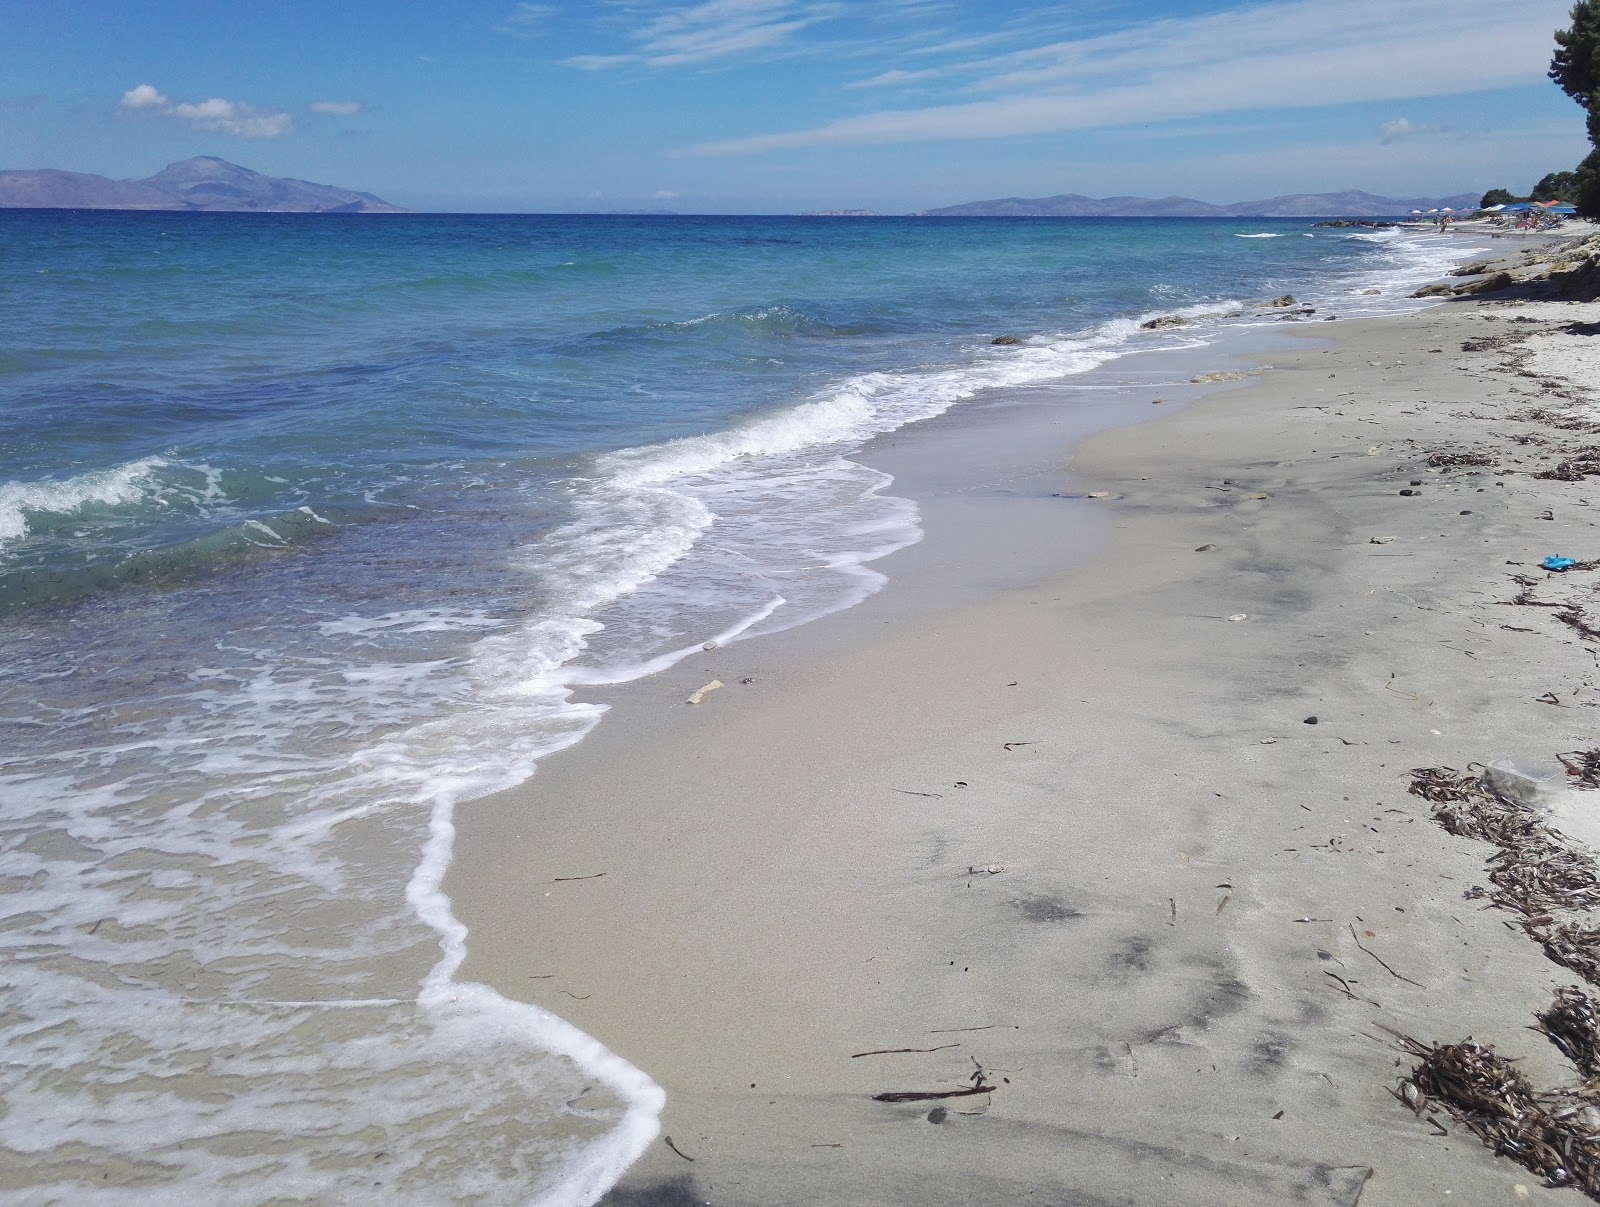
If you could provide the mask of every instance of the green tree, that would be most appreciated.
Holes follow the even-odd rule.
[[[1512,204],[1516,199],[1513,194],[1503,188],[1492,188],[1483,195],[1480,201],[1480,208],[1486,209],[1496,205]]]
[[[1555,32],[1556,46],[1548,76],[1585,110],[1587,132],[1595,149],[1577,168],[1571,190],[1577,211],[1585,217],[1600,218],[1600,0],[1578,0],[1570,10],[1571,28]]]
[[[1577,173],[1573,171],[1547,173],[1534,187],[1530,195],[1530,199],[1537,202],[1545,202],[1555,200],[1569,203],[1576,195]]]

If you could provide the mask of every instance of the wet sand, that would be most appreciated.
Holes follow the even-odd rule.
[[[1587,485],[1528,476],[1594,436],[1516,413],[1587,414],[1593,356],[1569,324],[1600,319],[1600,305],[1525,304],[1460,299],[1407,318],[1297,326],[1262,357],[1272,368],[1173,413],[1076,444],[1043,407],[959,418],[868,450],[924,508],[927,540],[878,564],[892,582],[864,605],[800,629],[699,654],[664,674],[593,696],[613,706],[603,725],[517,790],[465,807],[447,889],[472,936],[462,976],[554,1010],[645,1070],[668,1091],[662,1137],[605,1201],[612,1204],[1224,1204],[1574,1201],[1452,1126],[1444,1137],[1389,1093],[1409,1065],[1389,1032],[1496,1043],[1541,1087],[1571,1081],[1572,1069],[1529,1025],[1554,986],[1577,980],[1463,891],[1482,882],[1487,846],[1446,834],[1407,788],[1409,768],[1553,754],[1594,745],[1596,646],[1544,608],[1511,606],[1515,573],[1532,574],[1549,597],[1592,598],[1600,571],[1545,582],[1541,556],[1600,557]],[[1156,364],[1141,384],[1171,412],[1197,392]],[[883,1103],[880,1092],[943,1092],[977,1084],[993,1088],[961,1097]],[[1483,452],[1489,465],[1435,468],[1430,453]],[[1531,361],[1499,338],[1535,334]],[[688,694],[714,678],[727,685],[690,707]]]

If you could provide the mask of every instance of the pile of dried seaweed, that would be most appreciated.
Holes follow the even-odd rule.
[[[1426,462],[1430,467],[1444,469],[1460,467],[1486,467],[1494,464],[1493,459],[1486,454],[1465,452],[1446,452],[1438,451],[1428,455]]]
[[[1430,1047],[1404,1036],[1403,1041],[1421,1061],[1408,1077],[1402,1080],[1396,1095],[1419,1115],[1432,1114],[1436,1102],[1498,1155],[1506,1156],[1544,1178],[1547,1186],[1573,1186],[1600,1200],[1600,1113],[1594,1105],[1600,1092],[1586,1083],[1572,1090],[1540,1093],[1522,1073],[1490,1047],[1470,1041]],[[1593,1005],[1579,990],[1558,991],[1556,1005],[1540,1018],[1541,1028],[1564,1052],[1569,1044],[1593,1058]]]
[[[1556,926],[1553,911],[1588,910],[1600,904],[1600,865],[1592,855],[1546,824],[1532,806],[1495,794],[1479,777],[1447,767],[1413,769],[1410,791],[1432,803],[1434,820],[1452,834],[1486,841],[1500,849],[1485,863],[1492,891],[1477,890],[1472,896],[1487,895],[1493,904],[1518,915],[1526,932],[1543,946],[1552,960],[1578,972],[1593,984],[1600,984],[1600,948],[1589,943],[1583,956],[1573,949],[1591,937],[1600,942],[1600,933],[1577,925]]]
[[[1593,1001],[1581,990],[1575,987],[1555,989],[1553,1004],[1547,1011],[1536,1015],[1537,1027],[1577,1068],[1587,1081],[1600,1076],[1600,1016]]]
[[[1593,475],[1600,474],[1600,449],[1586,449],[1557,463],[1554,467],[1536,472],[1531,476],[1540,479],[1567,481],[1582,481]]]

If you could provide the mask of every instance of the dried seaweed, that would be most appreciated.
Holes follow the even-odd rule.
[[[1600,474],[1600,449],[1586,449],[1557,463],[1554,467],[1536,472],[1532,476],[1538,479],[1568,481],[1582,481],[1590,476]]]
[[[1593,1104],[1582,1091],[1540,1095],[1521,1072],[1489,1046],[1471,1040],[1431,1048],[1405,1037],[1404,1042],[1421,1060],[1409,1077],[1402,1080],[1396,1095],[1421,1117],[1435,1101],[1497,1154],[1507,1157],[1544,1178],[1547,1186],[1572,1186],[1600,1199],[1600,1135],[1591,1124],[1596,1118]]]
[[[1461,452],[1435,452],[1428,455],[1426,462],[1430,467],[1444,469],[1463,467],[1486,467],[1495,464],[1491,457],[1483,453]]]
[[[1600,788],[1600,748],[1585,751],[1569,752],[1558,756],[1566,769],[1569,776],[1577,781],[1570,786],[1585,788]]]
[[[1553,613],[1555,619],[1571,627],[1582,636],[1594,640],[1600,640],[1600,631],[1589,623],[1582,608],[1576,604],[1568,604]]]
[[[1410,793],[1421,797],[1432,803],[1457,802],[1484,798],[1488,796],[1481,786],[1477,775],[1470,771],[1464,772],[1448,767],[1414,768],[1411,773],[1413,778],[1409,788]]]
[[[1600,985],[1600,927],[1571,923],[1556,924],[1547,920],[1537,920],[1525,926],[1529,934],[1540,943],[1547,957],[1556,963],[1576,972],[1592,985]]]
[[[1600,1076],[1600,1016],[1593,1001],[1579,987],[1556,988],[1552,1006],[1544,1012],[1536,1014],[1537,1028],[1571,1061],[1586,1080]]]
[[[1413,769],[1410,792],[1432,802],[1434,820],[1452,834],[1488,842],[1500,848],[1485,864],[1493,890],[1489,897],[1494,905],[1533,919],[1557,910],[1581,910],[1600,905],[1600,865],[1588,851],[1568,843],[1558,831],[1551,829],[1529,805],[1493,794],[1478,777],[1447,767]]]

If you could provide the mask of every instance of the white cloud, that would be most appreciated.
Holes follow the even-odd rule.
[[[1380,141],[1384,146],[1416,137],[1443,134],[1447,132],[1447,128],[1436,125],[1414,123],[1404,116],[1400,118],[1382,123],[1380,127]]]
[[[307,105],[308,110],[316,113],[341,116],[352,116],[361,112],[363,105],[359,102],[348,102],[316,101]]]
[[[667,190],[658,190],[653,195],[653,199],[659,201],[667,201],[676,200],[681,196],[678,192]]]
[[[141,84],[123,94],[120,106],[127,110],[185,121],[194,129],[245,138],[263,139],[280,137],[293,131],[293,118],[281,110],[264,109],[220,98],[213,98],[197,103],[175,103],[149,84]]]
[[[120,103],[121,107],[129,110],[164,109],[170,105],[170,100],[149,84],[141,84],[124,93]]]
[[[866,145],[1046,134],[1264,109],[1300,108],[1456,94],[1543,81],[1550,54],[1549,29],[1563,23],[1566,0],[1530,0],[1536,7],[1508,23],[1500,0],[1416,0],[1399,7],[1386,0],[1351,0],[1335,6],[1316,0],[1292,0],[1198,16],[1151,21],[1107,34],[1059,41],[983,60],[947,65],[942,71],[967,79],[963,92],[974,99],[925,108],[879,110],[804,129],[722,140],[682,149],[680,156],[729,156],[825,145]],[[1461,63],[1474,63],[1474,72],[1463,75]]]

